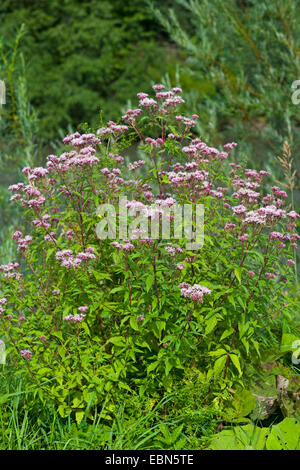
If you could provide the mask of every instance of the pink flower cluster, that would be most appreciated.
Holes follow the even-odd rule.
[[[180,263],[176,265],[177,269],[181,270],[180,271],[184,269],[185,268],[185,264]]]
[[[142,114],[142,110],[139,108],[133,110],[132,109],[128,109],[124,115],[123,114],[122,119],[128,122],[129,124],[134,125],[137,117],[141,114]]]
[[[154,111],[160,114],[165,114],[169,109],[173,110],[176,106],[185,102],[179,95],[182,91],[180,88],[176,87],[169,91],[160,91],[164,89],[164,85],[158,84],[153,86],[153,88],[156,92],[155,99],[149,97],[148,93],[137,93],[139,100],[139,108],[133,110],[131,109],[127,110],[125,114],[121,118],[126,121],[133,126],[135,126],[136,119],[142,112],[142,108],[147,109],[151,113]],[[194,125],[190,119],[187,123],[191,128],[193,124]]]
[[[81,323],[82,321],[86,316],[87,315],[85,315],[88,310],[88,306],[86,305],[78,307],[78,309],[80,313],[74,315],[70,314],[64,317],[64,321],[72,323]]]
[[[230,230],[234,228],[235,226],[236,228],[236,224],[232,223],[227,223],[226,225],[225,223],[224,230]]]
[[[95,259],[96,257],[94,253],[94,248],[90,247],[87,247],[84,252],[82,252],[78,253],[75,257],[73,251],[69,249],[62,250],[57,252],[56,255],[56,259],[61,262],[61,266],[69,268],[74,267],[76,268],[80,266],[83,261],[88,261],[92,259]]]
[[[131,170],[131,171],[136,169],[144,165],[145,165],[145,161],[143,160],[139,160],[137,161],[129,164],[129,170]]]
[[[238,215],[243,214],[246,212],[247,212],[247,208],[243,205],[238,205],[240,206],[236,206],[232,208],[232,209],[234,213],[234,214]]]
[[[191,128],[195,126],[196,122],[196,120],[190,119],[186,117],[179,115],[175,117],[178,122],[182,122],[187,128]]]
[[[269,279],[275,278],[277,276],[273,273],[271,273],[267,272],[266,274],[265,272],[265,276]]]
[[[181,283],[179,286],[181,291],[181,295],[185,297],[185,298],[189,298],[194,301],[198,302],[203,303],[203,296],[211,293],[211,291],[209,288],[202,286],[198,284],[194,284],[193,286],[187,283]]]
[[[107,127],[103,127],[97,130],[97,135],[99,135],[102,137],[106,136],[107,135],[118,135],[123,134],[127,129],[128,131],[128,126],[124,125],[117,125],[114,121],[110,121],[107,123]]]
[[[179,96],[178,95],[182,92],[181,88],[177,87],[172,88],[172,90],[168,91],[162,91],[165,87],[161,84],[157,84],[153,86],[153,88],[156,92],[155,96],[160,106],[160,112],[165,113],[169,107],[173,108],[182,103],[184,103],[184,100]]]
[[[22,279],[23,275],[17,271],[19,267],[19,264],[17,263],[10,263],[7,265],[0,265],[0,271],[2,271],[5,278],[10,279],[10,278],[18,280]]]
[[[132,216],[136,215],[136,212],[139,212],[146,217],[152,217],[154,218],[159,216],[160,215],[164,215],[164,210],[158,206],[158,207],[153,206],[155,207],[148,206],[138,201],[132,200],[134,201],[128,201],[126,202],[126,206],[129,210],[127,215]]]
[[[193,157],[203,163],[208,163],[209,159],[212,161],[216,159],[224,160],[228,158],[228,153],[224,152],[212,147],[207,146],[207,144],[199,139],[200,138],[196,138],[191,141],[190,145],[183,147],[182,150],[185,153],[190,157]],[[175,117],[180,120],[185,119],[181,116]],[[208,160],[202,157],[208,158]]]
[[[90,167],[94,165],[98,164],[99,160],[95,155],[96,150],[91,146],[80,148],[79,152],[75,150],[69,152],[65,152],[59,157],[50,154],[47,158],[47,166],[50,171],[60,173],[64,173],[77,167],[81,169],[84,167]]]
[[[88,134],[82,134],[82,135],[78,132],[73,133],[75,134],[71,134],[67,136],[63,139],[63,143],[65,144],[69,144],[75,147],[83,147],[90,146],[95,147],[101,143],[101,141],[93,134],[92,133]]]
[[[280,232],[275,232],[275,231],[270,233],[270,239],[277,240],[275,239],[279,240],[283,240],[285,239],[285,235],[284,234]]]
[[[7,301],[7,299],[5,298],[0,298],[0,314],[2,314],[5,310],[3,306],[4,306]]]
[[[51,224],[49,223],[50,215],[48,214],[46,214],[39,219],[37,219],[33,220],[32,225],[34,226],[41,227],[47,229],[51,227]]]
[[[291,212],[287,213],[287,217],[292,218],[290,219],[295,220],[300,217],[300,215],[294,211],[289,211]]]
[[[241,235],[238,237],[239,241],[244,242],[246,242],[249,237],[249,234],[245,234]]]
[[[246,214],[245,223],[253,224],[257,224],[268,225],[275,221],[279,220],[286,217],[286,213],[283,209],[278,209],[273,205],[270,206],[262,207],[256,210],[250,211]]]
[[[136,229],[131,232],[130,240],[137,240],[144,237],[146,233],[146,231],[141,229]]]
[[[107,188],[109,188],[113,190],[119,191],[121,186],[125,183],[124,179],[120,177],[119,176],[121,172],[118,168],[115,168],[111,170],[110,171],[107,167],[101,169],[101,172],[104,176],[106,180],[106,184]]]
[[[25,167],[24,169],[23,167],[22,173],[27,175],[28,179],[30,182],[36,180],[40,178],[44,178],[48,174],[48,170],[46,168],[40,167],[31,168],[29,167]]]
[[[122,163],[124,162],[124,158],[121,156],[116,154],[110,153],[108,155],[111,159],[116,161],[116,162],[121,164]]]
[[[64,321],[72,323],[81,323],[82,321],[86,316],[86,315],[82,313],[80,314],[76,314],[74,315],[70,314],[64,317]]]
[[[13,238],[16,242],[18,246],[18,251],[25,252],[28,247],[29,243],[32,241],[32,237],[30,235],[26,235],[23,239],[22,237],[22,233],[20,231],[16,231],[12,236],[12,240]]]
[[[139,104],[140,104],[141,107],[151,108],[153,107],[157,107],[157,103],[154,99],[146,97],[145,97],[141,99]]]
[[[134,247],[135,246],[128,241],[127,241],[123,244],[122,244],[118,242],[111,242],[110,245],[125,252],[133,251]]]
[[[88,311],[88,307],[89,306],[86,305],[78,307],[78,309],[80,312],[81,313],[86,313]]]
[[[16,192],[16,193],[21,191],[24,187],[24,183],[19,183],[11,185],[7,188],[11,191],[14,192]]]
[[[32,352],[29,350],[20,350],[19,352],[22,357],[27,361],[31,359],[32,359]]]
[[[27,206],[31,208],[37,208],[41,207],[44,203],[45,199],[42,194],[35,186],[31,185],[24,186],[22,182],[9,187],[10,190],[16,193],[9,199],[14,200],[20,200],[23,206]],[[33,170],[28,167],[23,168],[23,173],[28,174],[28,178],[35,179],[43,173],[41,168],[33,169]],[[21,193],[25,191],[27,197],[22,198]],[[35,172],[36,169],[39,172]],[[48,174],[48,170],[44,170],[47,172]],[[38,199],[32,199],[36,197]],[[32,173],[29,172],[32,171]]]
[[[241,188],[231,196],[247,202],[252,203],[257,203],[260,195],[260,193],[256,192],[251,189],[245,188]]]
[[[149,144],[150,146],[158,148],[164,143],[163,139],[160,138],[154,139],[150,137],[147,137],[145,140],[145,142]]]
[[[61,233],[61,235],[65,237],[69,240],[72,240],[73,239],[75,234],[73,229],[68,229],[67,231],[63,230]]]
[[[198,169],[194,171],[188,171],[184,172],[182,171],[178,171],[179,166],[176,166],[176,171],[167,172],[167,176],[172,186],[176,187],[181,186],[188,188],[197,185],[197,189],[206,191],[209,193],[211,185],[205,180],[209,175],[207,171]],[[197,184],[202,182],[201,186]],[[190,168],[187,169],[190,170]]]
[[[171,197],[168,197],[164,199],[159,199],[155,200],[155,204],[161,207],[170,207],[177,203],[175,199]]]
[[[280,189],[279,187],[275,186],[274,186],[271,188],[275,195],[281,198],[287,198],[287,193],[285,191],[281,190]]]
[[[179,247],[174,246],[170,245],[166,245],[168,246],[163,247],[164,250],[172,256],[175,256],[176,253],[183,253],[183,250]]]
[[[237,143],[233,142],[232,143],[228,143],[224,145],[224,147],[225,149],[230,151],[231,150],[237,146]]]

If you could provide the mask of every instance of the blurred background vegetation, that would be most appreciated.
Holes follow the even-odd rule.
[[[136,93],[140,91],[149,92],[153,84],[159,82],[183,88],[186,102],[182,113],[196,113],[200,116],[196,132],[211,145],[219,146],[232,141],[239,142],[239,151],[234,156],[251,166],[271,170],[274,181],[286,184],[277,156],[281,155],[284,141],[289,142],[294,169],[299,169],[300,141],[300,106],[292,103],[292,83],[300,77],[300,29],[297,24],[300,13],[300,0],[164,0],[131,0],[127,2],[119,0],[2,0],[0,7],[0,78],[6,82],[6,104],[1,108],[0,132],[0,218],[2,238],[6,252],[9,252],[7,232],[17,219],[6,188],[9,184],[21,180],[20,168],[28,164],[43,164],[48,153],[58,150],[62,136],[84,123],[93,128],[99,125],[100,115],[105,120],[117,120],[128,105],[136,103]],[[299,206],[299,179],[295,178],[293,186],[286,187],[295,209]]]

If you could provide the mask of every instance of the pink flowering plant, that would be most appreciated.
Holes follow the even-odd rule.
[[[245,168],[230,159],[237,144],[232,142],[219,149],[210,147],[192,132],[198,116],[184,117],[177,110],[183,101],[180,87],[165,92],[163,85],[154,85],[154,97],[139,92],[139,108],[127,110],[120,124],[110,121],[95,132],[68,135],[64,140],[66,150],[59,156],[49,154],[45,167],[23,168],[24,182],[11,185],[12,201],[22,206],[26,220],[30,223],[29,233],[15,232],[12,236],[16,243],[17,259],[0,267],[1,284],[0,319],[8,350],[8,358],[18,364],[38,387],[41,397],[49,397],[57,402],[60,414],[65,417],[71,408],[80,422],[87,403],[101,406],[106,403],[106,413],[113,411],[116,401],[127,393],[160,393],[171,388],[191,366],[199,367],[208,382],[231,386],[240,383],[248,361],[258,361],[267,337],[280,339],[282,320],[291,316],[288,294],[289,283],[295,281],[295,252],[299,237],[296,231],[298,214],[287,205],[287,193],[271,183],[268,171]],[[204,211],[204,245],[196,250],[189,249],[187,237],[165,239],[154,237],[139,225],[126,238],[98,238],[97,227],[103,218],[98,207],[107,203],[115,208],[115,220],[120,219],[119,200],[125,197],[130,221],[136,212],[145,214],[149,221],[158,208],[188,205],[192,208],[202,204]],[[127,163],[126,148],[136,139],[143,159]],[[193,227],[198,222],[192,217]]]

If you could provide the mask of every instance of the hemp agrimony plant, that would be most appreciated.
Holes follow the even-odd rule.
[[[104,406],[107,415],[113,412],[116,401],[126,393],[155,393],[171,389],[173,384],[191,365],[199,367],[208,381],[230,386],[241,380],[247,361],[259,359],[267,337],[276,335],[282,318],[291,312],[287,292],[294,275],[293,252],[297,246],[296,222],[299,215],[293,210],[285,210],[287,193],[275,185],[267,192],[269,173],[230,162],[230,152],[236,152],[236,143],[227,143],[221,150],[209,146],[192,132],[198,116],[184,117],[177,110],[183,101],[180,87],[165,92],[163,85],[154,85],[154,97],[139,92],[139,108],[126,110],[121,125],[111,121],[94,133],[68,135],[64,140],[66,150],[59,156],[49,154],[45,167],[23,168],[24,181],[10,186],[13,202],[20,205],[25,219],[31,223],[30,233],[15,232],[12,237],[17,246],[18,259],[0,267],[1,281],[0,320],[7,347],[7,357],[19,365],[38,386],[41,396],[45,395],[56,401],[61,415],[66,416],[70,409],[75,411],[77,420],[82,421],[86,404]],[[204,242],[202,248],[191,250],[187,244],[188,235],[184,231],[181,237],[162,238],[158,230],[154,236],[148,230],[155,217],[162,222],[167,207],[170,222],[177,220],[171,210],[175,205],[181,207],[191,206],[192,229],[198,221],[192,212],[199,205],[204,208]],[[115,209],[115,218],[122,218],[118,211],[120,198],[126,199],[131,232],[122,238],[99,238],[97,228],[104,220],[109,225],[109,218],[98,209],[106,204]],[[126,142],[131,142],[134,135],[145,158],[126,165]],[[137,214],[143,214],[143,225],[139,224]]]

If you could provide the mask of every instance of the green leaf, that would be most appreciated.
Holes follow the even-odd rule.
[[[205,335],[207,335],[213,331],[213,330],[217,324],[218,320],[216,316],[214,316],[207,320],[206,323]]]
[[[239,373],[240,377],[242,375],[242,371],[240,365],[239,359],[237,355],[233,354],[230,354],[230,358],[233,363],[237,369]]]
[[[222,348],[218,349],[219,350],[209,352],[209,355],[212,356],[220,356],[226,354],[227,354],[226,350]]]
[[[235,268],[234,271],[235,275],[239,282],[240,285],[241,283],[241,275],[242,269],[240,268]]]
[[[236,297],[238,302],[244,311],[246,308],[246,306],[244,302],[240,296],[238,296]]]
[[[73,400],[73,404],[72,402],[73,408],[83,407],[82,406],[83,402],[82,401],[80,398],[76,397]]]
[[[84,417],[84,413],[85,415],[84,411],[76,411],[75,413],[75,417],[77,424],[80,424]]]
[[[175,365],[175,363],[173,359],[171,358],[167,358],[166,362],[165,363],[165,373],[167,377],[169,373]]]
[[[51,335],[56,337],[62,340],[63,342],[63,336],[61,331],[53,331],[52,330]]]
[[[158,367],[159,363],[159,361],[154,361],[156,362],[152,362],[147,368],[147,375]]]
[[[114,289],[110,290],[110,294],[116,293],[117,292],[124,291],[124,286],[119,286],[121,287],[112,288]]]
[[[151,274],[146,278],[145,284],[146,288],[146,292],[150,292],[149,291],[152,286],[154,282],[154,276],[155,275]]]
[[[220,341],[221,341],[231,335],[234,331],[234,329],[232,328],[228,328],[230,329],[226,329],[223,333],[220,339]]]
[[[48,249],[46,257],[46,262],[48,262],[48,261],[51,256],[56,250],[55,246],[54,248],[52,248]]]
[[[230,407],[226,407],[226,411],[230,416],[232,410],[233,418],[239,418],[248,416],[257,406],[256,400],[253,394],[249,390],[243,389],[237,391],[234,396],[229,406]]]
[[[273,426],[270,434],[267,440],[266,447],[267,445],[267,450],[300,450],[300,423],[293,418],[286,418],[278,424]]]
[[[123,345],[124,347],[126,343],[123,337],[119,336],[116,336],[111,338],[106,342],[110,343],[114,344],[114,345],[122,347]]]
[[[225,355],[220,357],[215,361],[214,366],[214,375],[218,375],[222,372],[225,367],[225,362],[226,364],[227,355],[226,357]]]
[[[246,350],[246,353],[248,356],[249,352],[249,343],[247,339],[246,338],[242,338],[241,341],[243,344]]]
[[[300,338],[294,335],[285,333],[282,336],[281,344],[280,349],[281,352],[294,352],[300,344]]]
[[[143,347],[141,348],[145,347],[149,349],[149,351],[152,351],[151,345],[149,344],[144,340],[135,340],[135,342],[136,346]]]
[[[66,404],[61,404],[60,406],[59,404],[58,411],[59,415],[64,418],[68,416],[69,414],[69,410]]]
[[[242,320],[240,321],[239,321],[238,325],[239,337],[242,338],[244,336],[248,329],[250,324],[249,322],[245,322],[245,324],[243,320]]]
[[[230,305],[233,305],[235,309],[236,307],[236,306],[234,298],[232,295],[229,295],[228,297],[228,301],[232,304]]]
[[[131,317],[130,320],[130,325],[133,329],[137,331],[138,329],[139,331],[139,325],[136,318],[135,317]]]
[[[266,437],[268,433],[269,429],[256,427],[252,423],[244,426],[237,426],[232,429],[225,430],[213,436],[213,437],[210,443],[209,448],[213,450],[245,450],[246,448],[250,448],[256,450],[264,450],[266,443]]]
[[[110,276],[106,273],[104,272],[100,272],[93,270],[92,272],[97,280],[98,281],[105,280],[103,279],[108,280],[112,281],[110,280],[112,280]]]

